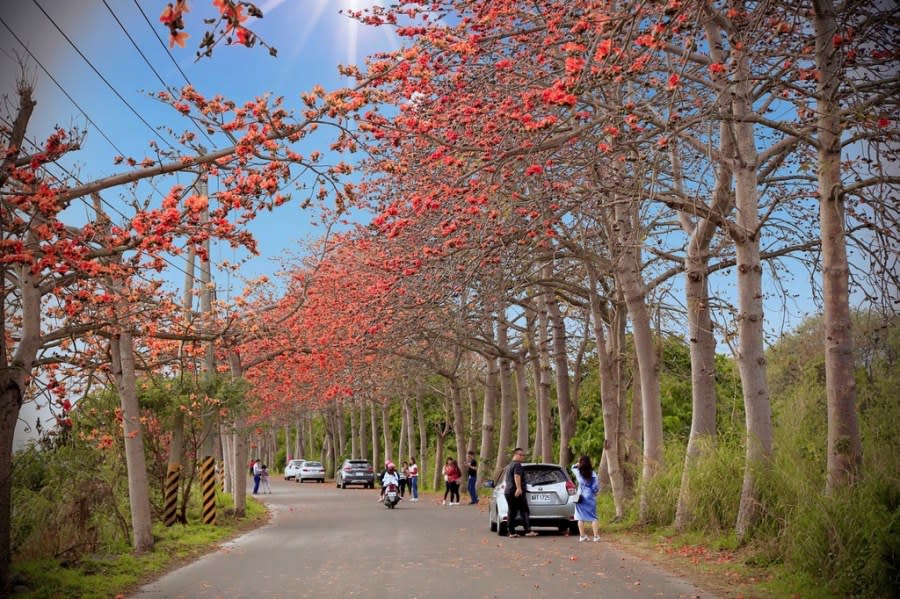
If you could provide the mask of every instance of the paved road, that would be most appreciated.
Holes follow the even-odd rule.
[[[392,512],[376,502],[377,490],[338,489],[332,484],[282,482],[272,478],[273,495],[261,496],[274,515],[270,523],[222,546],[219,550],[140,589],[134,596],[144,599],[171,598],[277,598],[324,597],[440,599],[555,597],[627,598],[650,597],[712,597],[693,585],[640,560],[618,552],[605,543],[578,543],[578,539],[552,531],[533,538],[505,538],[489,532],[485,500],[477,506],[443,506],[433,496],[416,503],[403,501]]]

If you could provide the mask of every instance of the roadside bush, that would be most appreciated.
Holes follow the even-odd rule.
[[[900,383],[895,362],[897,340],[894,336],[877,351],[862,344],[858,352],[871,355],[858,371],[857,384],[859,422],[863,447],[862,479],[856,486],[825,495],[826,449],[826,409],[822,360],[818,355],[799,360],[803,355],[801,341],[792,340],[783,360],[788,365],[774,373],[782,375],[773,379],[778,396],[773,405],[777,423],[775,465],[763,483],[762,516],[756,535],[757,540],[777,548],[785,567],[805,577],[821,581],[836,595],[850,597],[883,597],[895,595],[900,585],[900,438],[897,434],[897,424],[900,420],[900,404],[896,400],[896,388]]]
[[[127,489],[125,485],[124,466],[106,463],[97,450],[67,446],[49,448],[32,445],[29,449],[17,455],[14,464],[12,499],[12,550],[17,559],[25,560],[46,557],[76,559],[84,553],[98,551],[129,544],[129,524],[127,518]]]
[[[727,532],[732,531],[737,518],[742,482],[744,463],[744,444],[734,435],[720,435],[716,443],[705,447],[692,467],[692,496],[689,506],[690,519],[685,524],[685,529],[706,532]]]
[[[681,439],[674,439],[666,443],[664,455],[664,465],[654,478],[646,483],[642,480],[640,484],[645,484],[644,496],[647,502],[646,506],[645,517],[642,524],[668,526],[674,521],[683,468],[685,444]],[[632,509],[639,509],[638,501],[633,503]]]

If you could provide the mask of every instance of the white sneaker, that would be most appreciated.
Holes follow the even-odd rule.
[[[447,501],[446,500],[442,500],[442,505],[447,505]]]
[[[594,536],[593,538],[593,542],[598,542],[600,541],[600,537],[598,536]]]
[[[579,542],[584,542],[588,540],[588,537],[583,535],[579,537]]]

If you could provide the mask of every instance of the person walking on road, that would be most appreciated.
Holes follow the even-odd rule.
[[[254,485],[252,494],[257,495],[259,490],[261,479],[261,474],[262,470],[259,458],[256,458],[253,463],[251,470],[253,477]]]
[[[260,485],[263,493],[270,494],[272,493],[269,481],[269,474],[267,469],[267,465],[262,465],[260,473]]]
[[[461,477],[461,473],[457,464],[453,458],[448,458],[445,464],[443,472],[445,481],[444,505],[459,505],[459,481]],[[449,504],[447,500],[449,494]]]
[[[418,468],[415,457],[410,457],[409,474],[409,485],[412,496],[411,501],[416,503],[418,500]]]
[[[582,455],[577,464],[572,466],[572,470],[580,490],[580,499],[575,505],[575,516],[578,526],[580,535],[579,542],[584,542],[588,540],[587,529],[587,522],[592,523],[593,535],[593,541],[597,543],[600,539],[599,534],[599,525],[596,511],[597,495],[600,489],[599,480],[593,470],[590,458],[586,455]]]
[[[512,461],[508,467],[505,482],[504,494],[508,507],[508,537],[513,538],[520,536],[516,533],[517,516],[521,516],[524,528],[524,536],[529,537],[537,536],[537,533],[531,530],[530,513],[525,493],[524,469],[522,463],[526,457],[523,448],[516,448],[513,452]]]
[[[469,505],[474,505],[478,503],[478,498],[476,486],[477,480],[477,462],[475,458],[474,452],[470,451],[467,454],[467,489],[470,496],[470,501]]]

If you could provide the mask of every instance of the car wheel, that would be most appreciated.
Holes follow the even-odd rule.
[[[340,485],[341,490],[342,489],[346,489],[346,483],[345,483],[342,481]]]
[[[508,526],[508,521],[498,521],[497,526],[497,532],[499,536],[507,536],[509,531]]]
[[[579,534],[579,530],[577,522],[573,522],[568,525],[569,531],[571,535],[577,535]]]
[[[497,524],[494,519],[493,515],[489,514],[489,518],[490,530],[492,532],[497,532]]]

